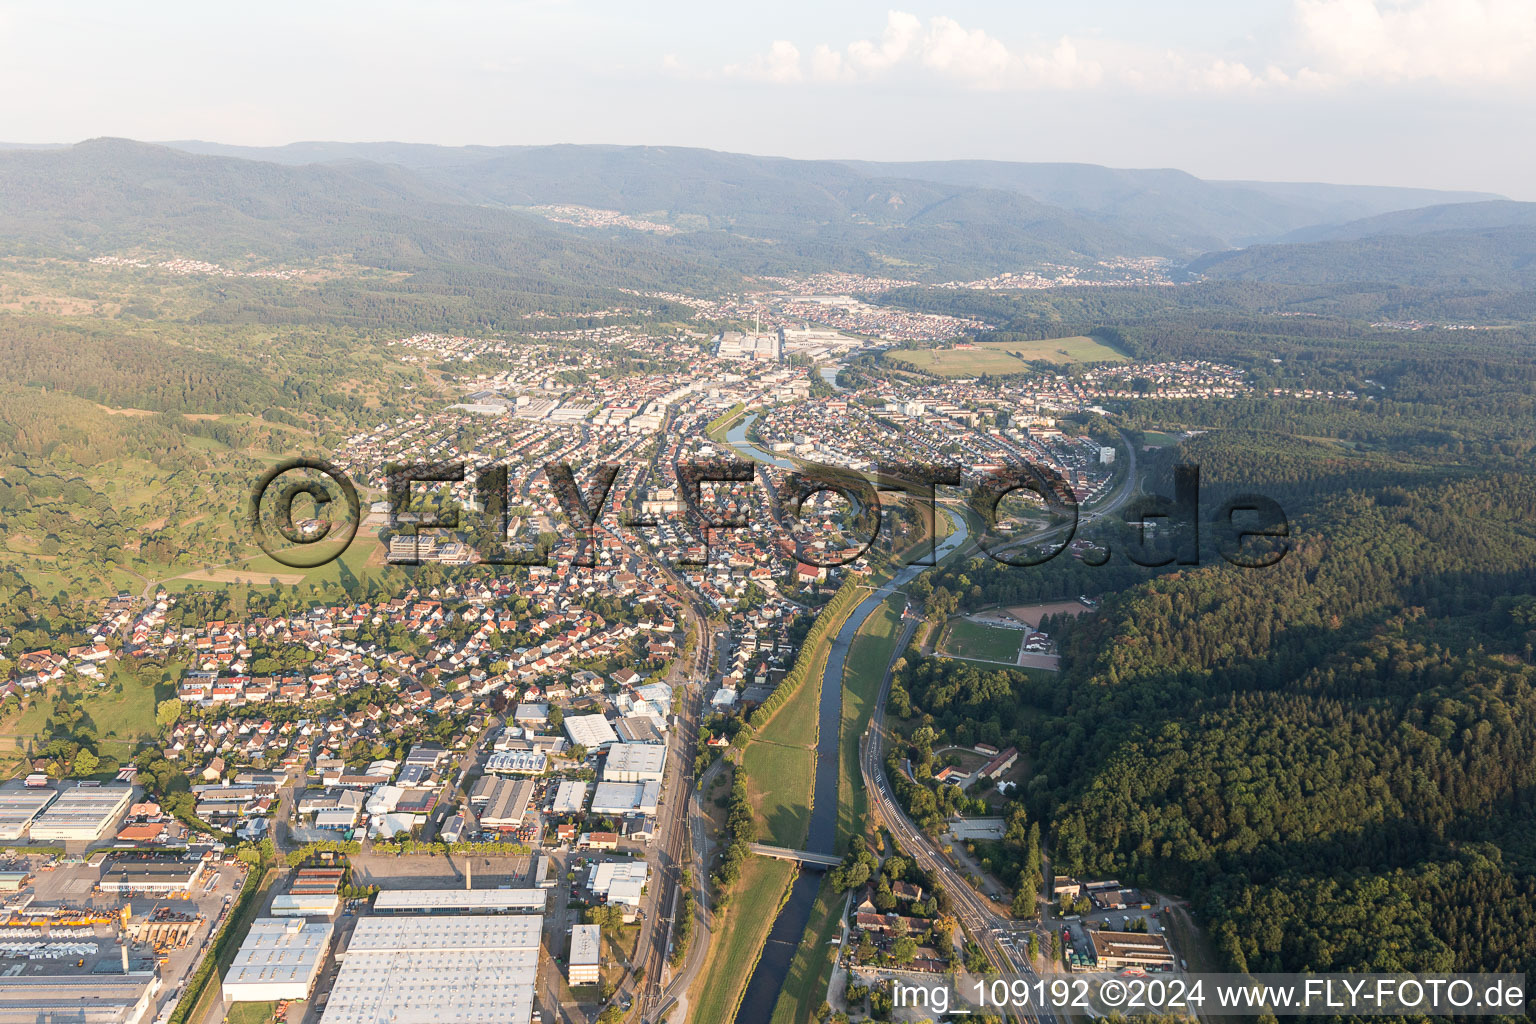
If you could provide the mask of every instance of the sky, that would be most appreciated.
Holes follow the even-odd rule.
[[[1074,160],[1120,167],[1176,167],[1206,178],[1337,182],[1483,190],[1536,201],[1536,0],[1083,0],[937,1],[782,0],[769,4],[555,0],[420,3],[268,0],[260,4],[0,2],[0,141],[55,144],[100,136],[271,145],[310,140],[499,144],[594,143],[681,145],[800,158]]]

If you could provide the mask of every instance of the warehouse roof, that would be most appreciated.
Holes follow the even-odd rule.
[[[423,889],[385,890],[378,893],[374,905],[375,911],[491,910],[544,910],[547,900],[546,890],[538,888],[492,889]]]
[[[280,983],[305,983],[315,975],[328,947],[332,930],[331,922],[313,922],[300,918],[256,918],[224,978],[225,986]]]
[[[542,917],[541,916],[371,917],[359,919],[322,1018],[322,1024],[527,1024],[532,1015]]]

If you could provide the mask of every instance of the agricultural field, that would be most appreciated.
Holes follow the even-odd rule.
[[[980,342],[962,348],[956,347],[921,350],[898,350],[886,353],[886,358],[922,371],[948,377],[964,377],[1021,373],[1031,369],[1030,363],[1042,361],[1060,365],[1083,363],[1126,362],[1129,356],[1091,337],[1081,336],[1030,341]]]
[[[949,623],[939,641],[937,651],[941,655],[989,661],[1012,665],[1016,664],[1025,633],[1021,630],[994,626],[962,618]]]

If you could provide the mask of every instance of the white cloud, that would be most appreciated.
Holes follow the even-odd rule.
[[[945,15],[924,20],[908,12],[890,10],[879,37],[855,40],[840,48],[818,43],[804,62],[797,46],[782,39],[747,63],[726,67],[727,74],[779,83],[869,81],[892,75],[925,75],[970,89],[1085,90],[1103,85],[1168,93],[1240,93],[1267,90],[1323,90],[1358,81],[1393,82],[1425,80],[1448,84],[1494,84],[1536,80],[1536,0],[1292,0],[1293,31],[1248,44],[1244,52],[1208,53],[1160,50],[1126,38],[1063,36],[1054,43],[1016,49],[982,28],[968,27]]]
[[[847,48],[847,63],[856,73],[875,74],[888,70],[904,60],[912,53],[922,33],[921,20],[912,14],[898,11],[889,11],[884,32],[878,44],[867,40],[854,41]]]
[[[1317,73],[1347,80],[1409,81],[1432,80],[1448,84],[1483,84],[1530,79],[1536,62],[1536,5],[1529,0],[1419,0],[1411,3],[1388,0],[1296,0],[1296,21]]]
[[[890,11],[880,37],[853,41],[840,50],[824,43],[814,47],[805,69],[801,67],[799,49],[784,41],[775,42],[769,51],[744,64],[727,66],[727,74],[781,82],[799,82],[803,76],[825,82],[867,80],[904,70],[916,70],[969,87],[983,89],[1032,86],[1068,88],[1096,84],[1103,75],[1098,62],[1084,58],[1072,40],[1064,38],[1050,48],[1037,53],[1015,54],[1001,41],[979,28],[968,28],[949,17],[935,16],[925,24],[916,15],[900,11]]]
[[[775,83],[793,83],[802,80],[800,51],[793,43],[779,39],[772,44],[766,54],[759,54],[746,64],[727,66],[724,70],[726,74]]]

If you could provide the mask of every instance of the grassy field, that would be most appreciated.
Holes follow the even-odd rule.
[[[996,627],[961,618],[950,622],[940,640],[938,650],[939,654],[998,662],[1011,665],[1016,664],[1024,635],[1021,630]]]
[[[964,377],[1021,373],[1030,369],[1030,363],[1042,361],[1060,365],[1080,363],[1125,362],[1129,356],[1091,337],[1070,337],[1029,341],[981,342],[966,348],[941,348],[922,350],[898,350],[888,353],[886,358],[922,371],[948,377]]]
[[[786,746],[758,738],[748,745],[744,755],[748,794],[756,813],[761,841],[771,844],[796,849],[803,848],[808,833],[815,772],[815,754],[813,749],[800,746]],[[813,689],[808,683],[801,692]]]
[[[812,908],[806,932],[789,966],[785,980],[769,1024],[803,1024],[814,1019],[816,1010],[825,999],[834,963],[834,948],[829,944],[840,934],[840,921],[846,898],[844,894],[838,892],[824,879]]]
[[[145,666],[141,674],[120,671],[115,662],[103,686],[88,682],[70,683],[70,693],[79,698],[86,721],[93,725],[99,738],[97,751],[126,761],[143,741],[154,738],[157,731],[155,716],[157,700],[169,696],[174,689],[162,676],[173,678],[180,673],[181,665],[172,665],[163,673],[152,666]],[[35,698],[16,716],[0,722],[0,751],[24,751],[29,739],[36,748],[47,741],[46,726],[58,694],[55,690],[39,698]],[[117,692],[119,682],[123,690]]]
[[[228,1024],[267,1024],[272,1021],[276,1006],[276,1002],[240,1002],[231,1005],[227,1014]]]
[[[840,744],[839,803],[837,849],[841,852],[846,850],[866,813],[868,805],[859,767],[859,738],[868,724],[890,654],[890,647],[898,631],[902,598],[893,596],[881,604],[866,620],[853,640],[845,665]]]
[[[689,1020],[698,1024],[716,1024],[733,1019],[751,974],[760,956],[775,917],[796,871],[794,864],[753,856],[743,864],[741,876],[722,920],[717,918],[707,960],[689,994]]]
[[[306,584],[339,584],[348,576],[360,579],[369,573],[382,571],[381,566],[369,564],[376,552],[383,550],[375,534],[360,531],[346,551],[338,558],[322,566],[310,569],[288,567],[262,553],[248,560],[216,568],[209,574],[198,568],[166,583],[166,588],[171,591],[204,590],[215,586],[240,582],[259,586],[268,585],[274,577],[281,585]],[[295,549],[295,558],[308,558],[314,555],[314,549]]]

